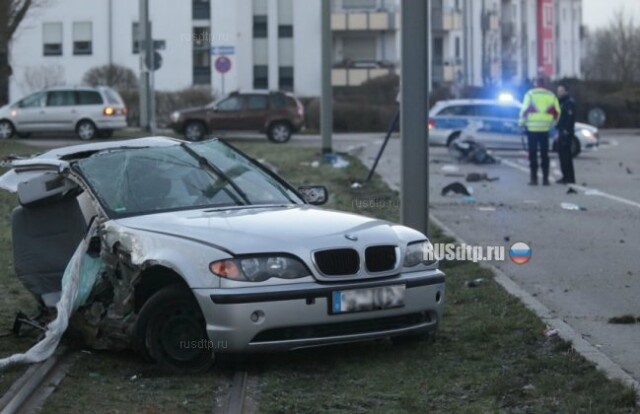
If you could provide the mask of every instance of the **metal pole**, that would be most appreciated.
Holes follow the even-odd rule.
[[[332,104],[333,98],[331,77],[332,67],[332,42],[333,40],[331,28],[331,0],[322,0],[321,3],[321,57],[322,63],[321,114],[321,123],[320,127],[322,136],[322,154],[332,153],[332,143],[333,121]]]
[[[429,15],[430,2],[422,0],[401,0],[401,56],[402,60],[401,75],[401,137],[402,141],[401,160],[401,221],[406,225],[427,234],[429,213],[428,208],[429,196],[428,155],[428,129],[426,125],[428,109],[429,49],[428,42],[430,26]]]
[[[377,155],[373,165],[369,172],[365,182],[369,183],[372,178],[374,173],[387,145],[393,131],[395,131],[399,121],[400,111],[398,110],[395,114],[392,120],[389,125],[384,141]]]
[[[149,27],[148,0],[139,0],[138,44],[140,60],[140,87],[139,91],[140,115],[140,129],[148,131],[150,123],[149,114],[149,74],[150,70],[147,66],[147,57],[148,50],[147,46],[149,34]]]

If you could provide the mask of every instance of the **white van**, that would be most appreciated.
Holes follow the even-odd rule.
[[[112,135],[114,130],[126,128],[127,124],[126,116],[127,110],[121,97],[116,91],[108,87],[57,87],[34,93],[12,104],[3,106],[0,110],[0,139],[10,138],[15,134],[23,138],[28,138],[32,132],[75,132],[83,140],[90,140],[96,137],[107,138]]]

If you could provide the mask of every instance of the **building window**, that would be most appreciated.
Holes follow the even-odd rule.
[[[268,65],[255,65],[254,68],[254,76],[253,85],[254,89],[268,89]]]
[[[267,15],[253,15],[253,38],[267,38],[268,32]]]
[[[194,84],[211,84],[211,73],[212,69],[211,64],[211,59],[209,43],[210,33],[209,28],[203,27],[195,27],[193,30],[193,81]]]
[[[291,25],[279,25],[278,30],[278,34],[279,38],[292,38],[293,36],[293,26]]]
[[[75,22],[73,25],[73,55],[92,55],[92,22]]]
[[[210,20],[210,0],[192,0],[192,18],[195,20]]]
[[[378,5],[377,4],[377,0],[343,0],[343,8],[347,10],[365,10],[376,9]]]
[[[461,56],[461,42],[460,37],[456,37],[455,40],[455,57],[459,59]]]
[[[62,39],[63,37],[63,30],[62,23],[43,23],[43,52],[44,56],[61,56],[63,53]]]
[[[294,68],[289,66],[287,67],[279,67],[279,85],[280,89],[288,91],[293,91],[294,83]]]

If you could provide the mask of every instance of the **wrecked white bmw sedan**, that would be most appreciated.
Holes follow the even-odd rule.
[[[429,242],[423,234],[406,227],[366,217],[318,208],[328,198],[325,187],[294,188],[257,162],[227,144],[216,139],[194,143],[160,137],[73,146],[50,151],[35,157],[13,161],[12,168],[0,178],[0,188],[16,192],[20,203],[11,216],[16,275],[44,307],[51,307],[67,303],[69,327],[94,349],[134,349],[166,368],[179,371],[199,371],[209,367],[215,353],[284,350],[385,337],[422,335],[436,329],[441,318],[444,299],[444,275],[428,257]]]

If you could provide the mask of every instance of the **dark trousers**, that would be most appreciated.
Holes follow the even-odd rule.
[[[539,147],[541,161],[540,165],[543,173],[543,178],[547,181],[549,174],[549,132],[527,132],[530,168],[531,179],[532,181],[537,180],[538,164],[538,149]]]
[[[563,176],[562,180],[568,183],[575,183],[575,179],[573,161],[571,146],[572,145],[573,133],[568,135],[561,135],[558,140],[558,153],[560,164],[561,169]]]

